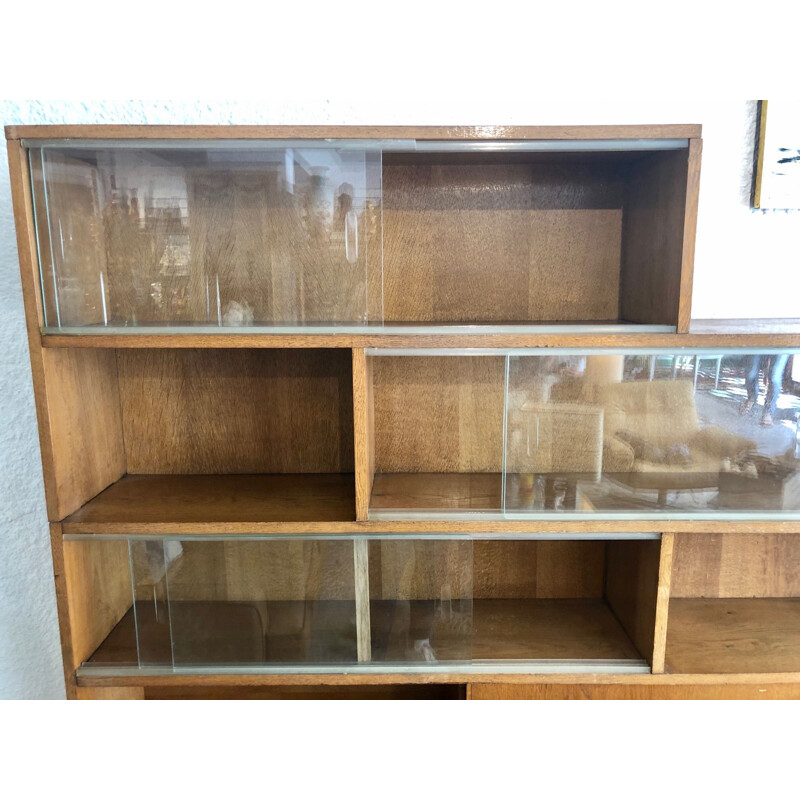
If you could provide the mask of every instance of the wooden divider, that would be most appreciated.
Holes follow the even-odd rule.
[[[356,519],[360,521],[367,520],[375,470],[374,415],[372,361],[366,357],[364,349],[353,349],[352,354],[354,429],[355,491],[356,503]]]

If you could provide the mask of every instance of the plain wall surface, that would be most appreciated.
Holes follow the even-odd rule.
[[[0,101],[0,120],[4,125],[77,123],[172,124],[590,124],[702,123],[704,141],[694,285],[694,318],[761,317],[799,317],[800,211],[754,212],[749,207],[757,103],[742,101],[667,102],[654,100],[587,103],[548,103],[546,109],[523,97],[511,106],[501,97],[475,97],[468,102],[447,96],[404,98],[374,95],[368,105],[354,105],[346,98],[296,100],[285,94],[280,98],[262,102],[141,102],[53,103]],[[0,662],[0,698],[59,698],[64,694],[48,532],[5,147],[0,164],[0,314],[2,337],[0,352],[0,420]]]

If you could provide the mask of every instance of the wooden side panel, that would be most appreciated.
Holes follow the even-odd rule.
[[[356,520],[367,520],[375,472],[374,412],[372,359],[366,357],[363,349],[353,349],[353,358],[354,453],[355,475]]]
[[[79,508],[125,473],[126,464],[115,352],[106,350],[47,350],[41,352],[46,394],[48,448],[43,448],[43,453],[50,449],[55,495],[55,519],[62,519]]]
[[[660,541],[647,540],[643,541],[608,541],[607,546],[607,559],[605,589],[608,603],[643,657],[652,664],[653,660],[661,545]]]
[[[631,322],[677,325],[681,287],[681,274],[686,211],[688,154],[686,149],[653,154],[642,159],[633,166],[626,199],[623,232],[620,308],[620,317]]]
[[[601,598],[603,594],[605,547],[603,541],[503,541],[479,540],[474,542],[474,595],[476,599],[523,599]]]
[[[686,333],[690,330],[691,320],[694,264],[700,181],[700,171],[702,148],[702,140],[698,138],[691,138],[689,144],[688,168],[684,222],[680,292],[677,333]]]
[[[775,699],[779,700],[800,699],[800,684],[782,683],[770,683],[768,679],[762,683],[746,684],[733,683],[664,685],[630,684],[619,683],[609,684],[545,684],[475,683],[469,684],[468,697],[474,700],[716,700]]]
[[[375,417],[375,472],[500,472],[502,467],[503,431],[504,359],[500,357],[454,357],[373,357],[373,382]]]
[[[64,561],[71,633],[72,657],[72,667],[76,668],[88,659],[132,605],[131,581],[127,542],[117,540],[96,542],[80,541],[63,543]]]
[[[800,597],[800,537],[776,534],[735,534],[731,533],[703,534],[676,533],[671,597],[743,598],[750,597]]]
[[[617,318],[622,220],[622,179],[613,166],[539,161],[528,163],[447,158],[385,156],[383,193],[385,317],[387,321],[449,322],[466,321],[605,320]]]
[[[353,472],[353,423],[351,354],[342,350],[243,350],[239,351],[157,350],[119,352],[119,369],[129,473],[188,473],[193,474],[236,473]]]
[[[53,561],[53,568],[61,649],[67,699],[75,699],[76,691],[71,626],[62,537],[62,526],[57,523],[50,523],[50,530],[51,550]]]
[[[669,603],[671,590],[672,572],[675,534],[662,533],[655,620],[655,627],[652,670],[655,674],[663,673],[665,668],[666,638],[667,640]]]
[[[48,517],[54,521],[62,519],[122,475],[125,469],[116,369],[113,352],[99,350],[91,357],[84,350],[65,351],[59,356],[41,346],[40,329],[44,322],[33,217],[33,207],[27,153],[18,143],[9,142],[9,162],[19,256],[46,494]]]

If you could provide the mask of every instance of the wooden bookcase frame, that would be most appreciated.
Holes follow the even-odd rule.
[[[377,673],[367,675],[311,674],[75,676],[109,623],[88,612],[94,590],[73,536],[197,534],[363,533],[484,533],[487,524],[479,521],[369,521],[368,511],[375,471],[373,374],[366,348],[551,347],[800,347],[800,325],[795,321],[692,321],[691,313],[692,276],[702,142],[699,125],[629,126],[331,127],[303,126],[100,126],[14,126],[6,128],[14,211],[45,484],[67,692],[69,697],[130,699],[171,696],[347,696],[443,696],[475,699],[509,697],[549,698],[560,697],[655,698],[682,697],[800,697],[800,673],[669,672],[671,586],[675,555],[681,592],[689,591],[685,564],[694,541],[699,552],[716,538],[739,537],[742,552],[773,550],[800,532],[800,523],[785,521],[578,521],[499,521],[490,526],[500,535],[650,532],[661,534],[657,546],[647,547],[646,567],[622,547],[608,569],[659,576],[613,597],[615,611],[653,667],[649,675]],[[333,138],[347,139],[504,140],[688,139],[675,334],[520,332],[455,334],[444,328],[423,334],[332,333],[264,335],[233,331],[217,334],[42,334],[43,312],[27,146],[44,139],[165,139],[169,140]],[[130,457],[123,433],[126,400],[125,367],[138,360],[181,363],[184,348],[203,352],[211,365],[221,364],[225,356],[219,349],[243,349],[242,359],[256,359],[259,349],[315,350],[324,363],[326,350],[352,351],[330,356],[343,365],[341,375],[353,384],[343,395],[352,408],[351,426],[340,421],[337,431],[352,438],[350,457],[332,468],[350,488],[320,488],[304,506],[312,481],[283,485],[289,499],[282,510],[257,504],[235,507],[208,491],[208,476],[175,475],[125,482]],[[190,517],[158,498],[167,480],[180,481],[194,511]]]

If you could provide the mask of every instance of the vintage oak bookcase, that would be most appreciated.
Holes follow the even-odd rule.
[[[798,398],[791,357],[800,346],[800,327],[789,321],[692,321],[692,273],[701,152],[699,125],[609,127],[229,127],[43,126],[6,128],[68,696],[73,698],[292,697],[411,698],[731,698],[800,696],[800,526]]]

